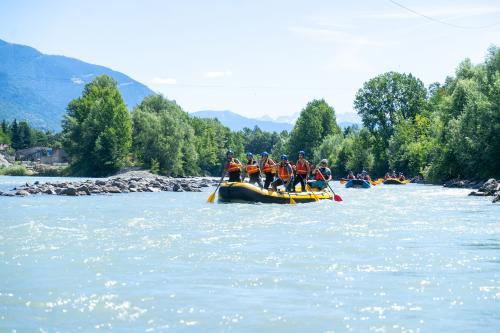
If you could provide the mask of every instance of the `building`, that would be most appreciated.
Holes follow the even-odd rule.
[[[67,156],[63,149],[57,148],[54,149],[49,147],[33,147],[31,148],[23,149],[16,151],[15,157],[16,161],[28,161],[39,162],[44,164],[65,163],[68,161]]]

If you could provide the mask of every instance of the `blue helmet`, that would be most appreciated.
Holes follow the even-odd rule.
[[[251,152],[247,152],[246,156],[249,157],[253,157],[253,154]]]
[[[287,161],[288,159],[287,155],[283,154],[284,155],[281,155],[280,159],[284,161]]]
[[[233,155],[234,155],[233,151],[231,150],[227,150],[226,155],[226,156]]]
[[[265,151],[261,153],[260,156],[265,157],[269,156],[269,154]]]
[[[305,153],[302,149],[301,152],[300,150],[298,154],[303,156],[304,157],[305,157]]]

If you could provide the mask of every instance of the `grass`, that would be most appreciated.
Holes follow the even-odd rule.
[[[0,167],[0,175],[21,176],[30,176],[34,173],[30,170],[28,170],[25,166],[21,165],[10,165],[12,166],[4,167]]]

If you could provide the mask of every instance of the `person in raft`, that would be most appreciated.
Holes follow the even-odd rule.
[[[349,171],[348,175],[347,175],[346,179],[349,180],[355,179],[355,175],[354,177],[353,171]]]
[[[331,174],[331,170],[327,167],[328,161],[327,159],[323,159],[318,166],[314,169],[312,173],[314,177],[314,181],[310,182],[310,186],[313,187],[321,189],[327,188],[328,182],[332,178]]]
[[[275,173],[276,173],[276,164],[270,157],[269,159],[269,154],[265,151],[260,154],[261,158],[260,163],[260,168],[262,172],[265,176],[264,186],[263,187],[264,189],[268,189],[271,183],[273,182]]]
[[[254,158],[252,153],[248,152],[246,155],[247,159],[247,163],[245,167],[245,172],[249,177],[249,183],[252,184],[256,184],[261,188],[263,187],[262,180],[261,181],[260,171],[261,171],[258,163]]]
[[[371,177],[369,175],[367,171],[363,170],[362,173],[362,179],[368,182],[372,181],[371,180]]]
[[[384,175],[384,180],[390,179],[391,177],[389,172],[386,172],[385,177]]]
[[[406,179],[403,173],[401,172],[399,172],[398,180],[402,182],[406,180]]]
[[[277,167],[277,178],[271,185],[273,190],[277,192],[277,186],[284,185],[287,192],[291,192],[291,188],[293,184],[293,168],[288,159],[287,155],[281,155],[280,162]]]
[[[304,192],[305,190],[305,182],[307,182],[308,175],[310,171],[311,167],[310,166],[310,162],[305,159],[305,152],[303,151],[299,151],[298,155],[298,159],[295,166],[295,177],[293,182],[292,189],[295,189],[295,184],[296,186],[299,182],[301,185],[301,191]]]
[[[232,150],[228,150],[226,154],[226,158],[227,157],[224,169],[228,174],[229,176],[229,182],[241,182],[241,173],[242,165],[240,161],[238,159],[234,158],[234,154]]]

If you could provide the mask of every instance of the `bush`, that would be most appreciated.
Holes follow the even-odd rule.
[[[33,174],[31,170],[28,170],[25,166],[21,165],[12,165],[12,166],[0,168],[0,175],[20,176],[30,176]]]

